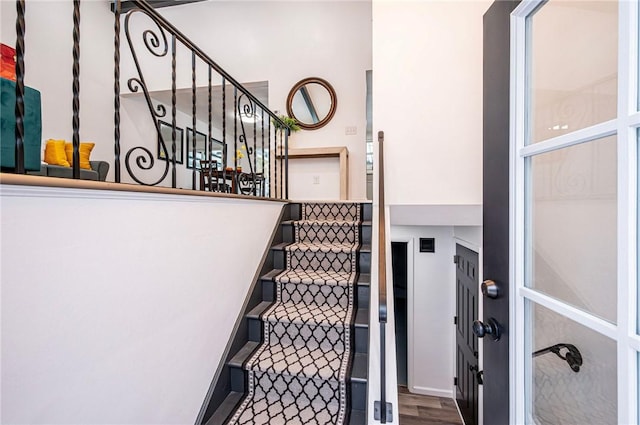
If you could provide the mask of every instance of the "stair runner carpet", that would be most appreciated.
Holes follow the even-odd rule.
[[[261,315],[264,331],[262,344],[244,365],[248,375],[247,395],[227,424],[295,424],[340,425],[348,422],[349,405],[347,391],[351,357],[351,326],[354,314],[354,285],[356,281],[357,251],[360,245],[360,204],[342,203],[307,203],[301,205],[302,220],[294,222],[295,242],[286,247],[287,268],[276,277],[276,302]]]

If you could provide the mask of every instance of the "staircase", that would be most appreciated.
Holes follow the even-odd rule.
[[[273,269],[261,277],[262,301],[246,315],[248,323],[248,341],[228,363],[231,377],[231,393],[207,423],[236,425],[259,424],[365,424],[368,335],[368,316],[371,226],[371,205],[354,203],[305,203],[288,205],[291,220],[282,221],[282,242],[272,246]]]

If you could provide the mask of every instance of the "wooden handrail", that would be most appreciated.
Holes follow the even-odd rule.
[[[378,288],[379,310],[380,342],[380,400],[374,407],[374,418],[384,424],[388,421],[392,421],[392,409],[391,404],[386,402],[386,327],[388,315],[387,298],[386,245],[387,245],[386,231],[384,173],[384,160],[383,150],[384,132],[379,130],[378,135],[379,154],[378,159],[378,174],[379,178],[378,197],[378,232],[379,236],[378,241]]]
[[[379,223],[378,268],[379,272],[378,276],[379,284],[379,320],[382,324],[387,322],[387,301],[386,258],[386,235],[384,181],[384,164],[383,151],[384,131],[378,131],[379,157],[378,161],[379,167],[379,206]]]

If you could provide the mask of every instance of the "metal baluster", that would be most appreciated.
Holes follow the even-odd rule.
[[[79,93],[80,89],[79,82],[80,70],[79,66],[80,50],[79,41],[80,43],[80,0],[74,0],[73,5],[73,83],[72,81],[73,95],[72,105],[73,111],[72,124],[73,134],[72,138],[73,148],[73,167],[72,171],[74,179],[80,179],[80,166],[79,149],[80,143],[79,130],[80,126],[79,115]]]
[[[114,176],[115,182],[119,183],[121,180],[121,174],[120,153],[121,149],[120,144],[120,26],[121,0],[115,0],[114,5],[115,9],[114,30]]]
[[[192,183],[192,189],[195,190],[196,188],[196,140],[197,136],[196,127],[196,116],[197,112],[196,105],[196,59],[195,52],[192,51],[192,131],[191,135],[192,139]],[[188,155],[186,160],[188,165],[189,160]]]
[[[172,178],[172,187],[175,188],[177,187],[176,161],[176,139],[177,135],[176,130],[176,83],[176,39],[175,35],[172,35],[172,61],[171,65],[172,69],[172,116],[172,168],[171,172]]]
[[[261,196],[265,196],[266,195],[265,190],[266,190],[265,185],[265,180],[266,174],[264,170],[265,168],[265,162],[264,139],[264,109],[261,109],[261,148],[262,164],[261,171],[262,177]]]
[[[271,145],[271,119],[267,123],[268,144],[269,156],[269,162],[267,171],[268,175],[269,185],[269,198],[273,197],[274,192],[273,188],[272,173],[272,164],[274,163],[275,149],[272,150]]]
[[[280,163],[279,161],[280,168],[279,172],[281,181],[279,189],[279,198],[282,199],[283,197],[283,163],[282,156],[283,140],[283,136],[284,128],[280,128],[280,137],[278,150],[279,150]]]
[[[234,148],[233,152],[234,156],[234,168],[233,175],[232,188],[235,187],[234,193],[238,192],[238,165],[237,150],[238,152],[237,141],[237,115],[238,117],[237,110],[237,87],[234,86],[234,130]]]
[[[209,65],[208,70],[208,141],[206,144],[205,152],[205,156],[207,160],[209,165],[208,169],[209,175],[209,182],[211,182],[212,174],[212,142],[212,69]],[[209,185],[209,190],[212,191],[211,184]],[[219,190],[219,185],[217,184],[216,190]],[[216,177],[216,184],[218,182]],[[217,172],[217,165],[216,170]]]
[[[257,161],[256,157],[257,153],[256,154],[257,148],[257,115],[256,108],[254,105],[253,110],[254,123],[253,134],[253,191],[253,195],[256,196],[257,194]]]
[[[283,180],[285,188],[285,199],[288,199],[288,180],[289,176],[288,169],[288,137],[290,133],[290,131],[288,128],[285,132],[285,139],[284,150],[285,148],[284,157],[285,168],[284,173]]]
[[[279,131],[276,127],[274,130],[274,154],[275,152],[274,159],[274,191],[276,199],[279,195],[278,180],[278,153],[279,155],[278,146],[278,139]]]
[[[25,174],[24,155],[24,76],[25,72],[24,63],[24,57],[25,45],[24,41],[25,33],[25,0],[16,0],[16,9],[17,13],[16,22],[16,93],[15,116],[16,120],[15,131],[15,161],[14,165],[16,173]]]
[[[226,192],[227,190],[226,175],[227,171],[226,170],[228,162],[227,157],[227,151],[228,153],[226,138],[226,81],[224,77],[222,77],[222,108],[221,112],[222,114],[223,152],[223,182]]]

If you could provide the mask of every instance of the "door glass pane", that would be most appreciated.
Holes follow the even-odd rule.
[[[528,374],[530,393],[527,399],[528,416],[533,418],[537,425],[566,424],[617,424],[617,389],[616,342],[569,319],[527,300],[527,308],[531,318],[530,339],[532,358]],[[556,347],[561,358],[553,352],[544,352],[550,347]]]
[[[527,85],[530,89],[528,143],[535,143],[615,118],[617,111],[617,69],[618,7],[616,1],[572,1],[550,0],[528,19],[530,49],[528,59],[529,80]]]
[[[539,291],[615,323],[617,308],[616,270],[617,260],[617,178],[616,137],[612,136],[531,157],[527,161],[528,213],[526,265],[526,285]]]

